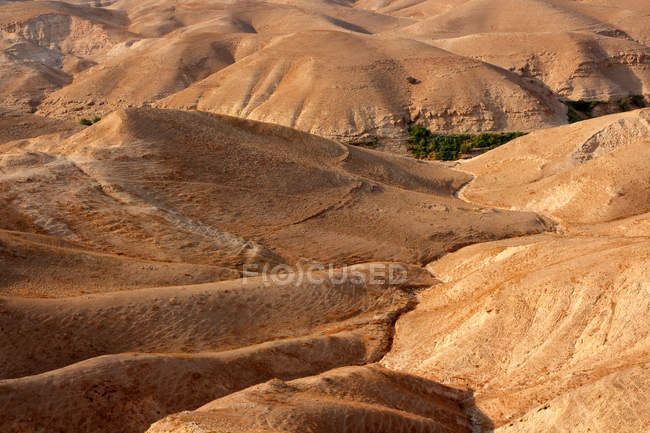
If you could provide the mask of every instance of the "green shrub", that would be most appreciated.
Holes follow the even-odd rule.
[[[593,109],[602,101],[594,100],[590,101],[586,100],[579,100],[577,101],[567,101],[568,105],[575,110],[583,113],[591,118]]]
[[[435,158],[438,160],[443,160],[447,161],[452,160],[456,160],[458,156],[459,150],[458,151],[459,146],[455,143],[451,141],[444,141],[439,147],[439,148],[435,153]]]
[[[375,148],[376,147],[378,143],[378,139],[375,137],[372,137],[368,138],[359,138],[348,140],[347,143],[349,145],[367,147],[371,148]]]
[[[646,105],[644,96],[640,94],[634,94],[636,95],[631,95],[630,98],[633,104],[636,106],[640,108],[644,108]]]
[[[97,116],[96,116],[92,119],[92,123],[96,123],[100,121],[101,119],[101,117]]]
[[[429,154],[433,152],[432,141],[431,143],[432,133],[428,129],[420,125],[416,125],[409,131],[410,135],[408,139],[407,146],[408,149],[416,158],[421,159],[426,158]]]
[[[568,121],[569,123],[573,123],[577,122],[581,120],[577,112],[572,108],[568,108],[567,117],[568,117]]]
[[[618,105],[622,112],[623,111],[627,111],[629,107],[628,106],[628,102],[624,99],[622,99],[618,101]]]
[[[414,157],[421,159],[430,157],[432,155],[439,160],[456,160],[461,153],[467,153],[473,149],[492,149],[516,138],[526,134],[522,132],[492,133],[483,133],[475,135],[469,134],[452,134],[448,135],[434,134],[426,128],[420,125],[416,125],[409,131],[410,135],[407,143],[407,147]]]
[[[86,118],[83,118],[78,122],[82,125],[89,126],[93,124],[94,123],[90,120]]]

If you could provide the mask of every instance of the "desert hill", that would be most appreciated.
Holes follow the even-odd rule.
[[[0,195],[6,204],[2,209],[6,229],[39,233],[79,243],[82,247],[109,254],[119,254],[138,259],[227,267],[240,270],[243,263],[295,264],[303,260],[339,265],[388,260],[424,263],[451,250],[478,241],[544,231],[552,224],[532,213],[502,212],[471,206],[453,196],[471,177],[445,167],[339,144],[285,128],[201,113],[144,109],[129,109],[112,115],[61,142],[50,137],[16,142],[1,157]]]
[[[501,149],[497,149],[462,166],[463,169],[478,176],[477,180],[463,193],[468,200],[498,207],[526,209],[538,211],[562,220],[567,225],[603,223],[650,212],[650,174],[647,165],[649,155],[648,138],[650,131],[650,110],[645,109],[622,114],[607,116],[552,130],[535,132]],[[553,146],[542,145],[550,141],[557,144]]]
[[[155,249],[135,248],[133,257],[107,254],[80,227],[47,218],[28,218],[13,200],[6,220],[20,227],[3,231],[2,254],[27,270],[30,256],[37,267],[70,263],[82,254],[89,270],[78,264],[73,291],[63,291],[62,273],[40,269],[40,281],[52,280],[52,293],[73,296],[59,299],[25,298],[34,287],[26,285],[1,298],[3,347],[2,416],[4,431],[32,431],[48,426],[66,431],[141,431],[186,432],[225,428],[234,431],[305,431],[337,431],[346,426],[360,432],[387,430],[542,432],[553,426],[561,431],[643,431],[648,421],[647,399],[639,384],[646,383],[649,359],[647,284],[649,265],[646,184],[623,179],[645,179],[628,154],[642,152],[648,133],[645,109],[532,133],[452,169],[443,166],[339,144],[282,127],[197,112],[131,109],[107,117],[99,123],[58,142],[51,136],[9,142],[3,148],[3,180],[12,186],[37,184],[40,189],[72,180],[64,159],[73,163],[99,186],[71,188],[76,194],[98,189],[127,203],[131,211],[142,207],[132,201],[135,166],[157,195],[156,203],[178,204],[164,194],[170,173],[184,185],[235,182],[250,193],[248,175],[267,193],[287,191],[318,199],[318,189],[309,192],[308,178],[328,187],[328,193],[365,181],[376,205],[400,202],[402,224],[416,208],[408,195],[435,199],[427,215],[436,215],[442,202],[453,213],[459,189],[476,176],[458,195],[485,205],[534,209],[562,222],[563,231],[477,243],[448,254],[424,268],[403,264],[409,279],[398,284],[334,283],[344,268],[316,283],[279,284],[258,278],[197,284],[171,282],[175,272],[218,272],[219,267],[182,262],[152,265],[128,291],[79,294],[96,270],[122,259],[118,274],[104,284],[123,284]],[[549,181],[561,189],[577,183],[567,177],[576,170],[584,178],[592,171],[596,182],[630,185],[615,201],[586,189],[581,212],[566,212],[537,205],[526,187]],[[518,224],[523,228],[542,217],[464,204],[479,224]],[[337,221],[337,230],[360,230],[348,214]],[[247,156],[247,176],[237,177],[238,155]],[[278,255],[260,245],[258,260],[277,260]],[[343,241],[347,236],[336,237],[339,251],[357,246]],[[119,239],[120,229],[103,233],[101,240]],[[183,158],[200,151],[189,171]],[[355,267],[368,276],[373,263]],[[283,195],[283,206],[291,210],[290,194]],[[386,202],[380,198],[391,190],[396,195]],[[326,226],[326,219],[306,232]],[[206,278],[234,278],[207,273]],[[45,197],[36,208],[47,210]],[[25,201],[35,193],[16,195]],[[50,397],[33,399],[39,391]],[[265,207],[270,222],[273,207]],[[284,181],[271,175],[277,169]],[[59,186],[57,200],[66,191]]]
[[[625,96],[644,93],[649,86],[649,78],[647,57],[650,53],[648,46],[626,39],[594,34],[587,32],[529,33],[502,33],[479,33],[454,38],[433,40],[431,43],[451,52],[473,58],[511,70],[524,77],[537,80],[550,88],[554,93],[570,100],[616,100]],[[559,46],[563,47],[561,51],[554,50]]]
[[[343,424],[359,432],[386,430],[542,432],[551,428],[560,431],[643,431],[649,425],[647,392],[638,385],[647,383],[650,360],[648,285],[650,258],[647,224],[647,185],[642,174],[631,167],[628,152],[645,162],[640,144],[647,140],[646,110],[641,110],[533,133],[460,165],[459,169],[476,174],[476,179],[463,190],[460,197],[506,207],[511,201],[561,219],[565,231],[476,244],[450,254],[426,266],[443,284],[419,292],[416,308],[398,318],[391,350],[380,360],[382,379],[376,379],[376,366],[331,372],[290,382],[273,381],[219,399],[196,410],[168,416],[151,427],[150,432],[184,432],[225,428],[235,431],[299,431],[306,426],[315,426],[313,431],[338,431]],[[582,213],[566,213],[536,205],[527,188],[549,180],[563,190],[577,183],[566,176],[577,170],[576,177],[586,177],[593,170],[592,195],[570,194],[583,203]],[[459,390],[472,391],[460,401],[434,399],[435,411],[417,399],[425,397],[433,385],[422,385],[406,406],[393,398],[405,398],[414,388],[400,386],[396,395],[388,384],[366,394],[364,390],[398,374],[413,384],[425,379]],[[623,185],[628,174],[630,190],[611,201],[598,195],[602,191],[611,191],[606,182]],[[449,419],[440,408],[454,407],[469,416],[470,424],[445,424]],[[601,147],[584,145],[588,141],[600,143]],[[583,215],[597,215],[586,221]]]
[[[647,12],[627,8],[610,0],[606,5],[566,0],[474,0],[463,3],[440,14],[429,17],[404,29],[419,36],[438,37],[454,37],[485,33],[512,33],[584,31],[636,40],[641,43],[647,43],[647,35],[643,28],[644,16]]]
[[[436,280],[421,268],[401,265],[407,273],[407,280],[393,284],[386,280],[371,284],[340,278],[346,270],[323,271],[315,282],[297,280],[292,284],[282,284],[261,278],[179,287],[167,287],[54,300],[4,298],[0,300],[2,323],[2,347],[11,349],[2,352],[2,377],[11,379],[0,380],[3,431],[29,431],[50,428],[66,431],[144,431],[149,424],[168,413],[197,406],[210,400],[276,377],[288,379],[314,374],[340,366],[363,364],[379,360],[390,345],[392,325],[397,316],[413,306],[415,289],[435,284]],[[359,275],[370,275],[372,264],[354,268]],[[47,393],[48,398],[33,399],[34,390]],[[42,332],[45,325],[51,332]]]
[[[172,285],[200,283],[239,278],[242,274],[237,270],[216,266],[141,260],[134,259],[120,255],[99,253],[82,244],[65,241],[61,238],[24,232],[0,230],[0,269],[3,279],[0,291],[1,295],[17,295],[31,297],[47,297],[72,296],[87,293]]]
[[[631,433],[650,432],[650,168],[649,49],[650,7],[647,0],[236,0],[130,0],[0,1],[0,433],[201,433],[216,432]],[[527,134],[470,159],[440,162],[405,157],[408,129],[417,124],[439,133],[526,130]]]
[[[490,130],[508,130],[529,129],[539,124],[558,124],[564,121],[563,107],[550,97],[543,87],[528,84],[511,72],[496,69],[488,65],[451,54],[426,44],[406,39],[392,39],[349,33],[320,31],[292,35],[161,101],[158,105],[167,108],[194,108],[281,124],[324,136],[374,136],[398,138],[403,136],[408,125],[417,120],[439,131],[451,131],[461,128],[472,130],[474,124]],[[322,117],[337,119],[324,125],[320,124]],[[410,84],[407,77],[414,77],[419,83]],[[332,106],[332,100],[348,102]],[[471,96],[479,93],[483,95],[480,100]]]
[[[396,339],[390,354],[381,362],[386,366],[454,386],[473,388],[477,405],[500,431],[541,432],[556,424],[565,432],[579,420],[589,419],[577,431],[639,431],[647,427],[647,397],[635,391],[636,384],[647,381],[650,352],[648,335],[650,306],[646,301],[650,266],[649,232],[638,224],[646,219],[650,200],[648,161],[648,110],[639,110],[554,129],[538,131],[461,165],[462,169],[476,175],[476,179],[460,194],[469,200],[499,207],[533,209],[560,220],[567,235],[543,235],[471,246],[429,265],[431,272],[447,284],[423,294],[415,311],[404,316],[397,324]],[[445,324],[428,337],[420,334],[426,323]],[[452,362],[460,368],[451,374],[443,367]],[[420,330],[417,339],[412,338],[415,329]]]
[[[566,431],[578,423],[584,425],[576,431],[640,431],[647,422],[647,397],[636,391],[636,384],[646,382],[650,353],[648,343],[648,303],[650,251],[647,234],[642,238],[604,238],[544,236],[478,245],[466,248],[431,265],[431,271],[448,283],[423,294],[415,311],[406,315],[398,322],[393,350],[382,362],[385,366],[453,386],[473,388],[477,405],[500,431],[545,431],[552,424]],[[432,329],[431,324],[439,324],[430,335],[424,329]],[[451,364],[457,366],[452,372],[445,367]]]
[[[480,427],[483,419],[471,402],[471,393],[443,386],[436,383],[374,366],[349,367],[332,370],[317,376],[288,381],[274,380],[219,399],[192,412],[186,412],[170,416],[152,426],[148,433],[172,432],[176,433],[187,432],[190,425],[203,429],[227,429],[233,432],[268,432],[275,431],[296,432],[305,431],[305,426],[319,426],[311,431],[413,431],[470,433]]]
[[[72,121],[104,116],[117,109],[155,105],[164,108],[197,108],[201,110],[275,123],[336,139],[379,138],[379,147],[403,153],[402,141],[409,127],[418,122],[438,132],[529,130],[567,123],[567,110],[562,101],[583,99],[616,101],[634,95],[648,95],[648,11],[642,2],[543,0],[475,0],[458,3],[444,0],[375,2],[283,1],[214,2],[209,4],[166,0],[139,2],[123,0],[112,2],[6,2],[0,5],[0,80],[1,109],[20,114],[35,112],[42,116]]]

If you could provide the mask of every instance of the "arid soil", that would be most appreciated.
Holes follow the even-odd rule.
[[[462,165],[457,169],[477,175],[475,181],[461,191],[460,196],[488,205],[536,210],[556,219],[561,229],[557,232],[477,244],[457,251],[429,264],[426,268],[444,283],[418,293],[418,306],[397,320],[393,345],[377,366],[335,371],[306,380],[269,383],[219,399],[194,411],[172,415],[153,425],[150,432],[231,431],[304,431],[305,426],[314,426],[311,431],[382,431],[627,432],[647,431],[650,426],[650,408],[645,388],[650,377],[650,303],[650,243],[648,227],[650,172],[642,152],[647,148],[647,111],[638,111],[530,134]],[[432,381],[453,388],[442,401],[429,395],[433,386],[421,381]],[[545,207],[531,191],[543,191],[566,206]],[[575,187],[577,172],[582,180],[591,173],[593,191]],[[571,199],[583,203],[578,213],[564,196],[569,189]],[[383,382],[387,376],[392,381],[367,393],[366,388]],[[608,182],[626,188],[623,195],[610,187]],[[442,407],[462,411],[452,418]],[[395,386],[395,381],[408,380],[409,386]],[[584,144],[597,140],[601,150]],[[636,172],[632,161],[646,168]],[[538,186],[541,182],[549,182],[556,188]],[[594,150],[584,159],[584,148]],[[459,389],[470,393],[459,399]],[[413,397],[413,386],[420,389]],[[635,159],[626,156],[635,151]],[[380,371],[382,379],[373,377]]]
[[[0,111],[23,115],[29,113],[69,121],[104,116],[117,109],[154,104],[162,108],[193,109],[275,123],[335,139],[378,138],[381,148],[402,152],[406,127],[418,122],[441,132],[466,132],[537,129],[567,123],[566,99],[613,101],[633,95],[649,95],[650,67],[648,24],[649,8],[646,1],[500,0],[417,0],[337,2],[320,0],[205,2],[182,0],[110,1],[101,2],[0,1]]]
[[[479,157],[451,167],[339,144],[282,127],[196,112],[129,108],[67,138],[49,135],[5,144],[2,174],[5,228],[0,233],[4,298],[0,300],[2,431],[146,431],[158,432],[231,431],[489,431],[547,431],[550,425],[565,431],[643,431],[650,421],[643,389],[650,361],[648,212],[647,109],[532,133]],[[242,265],[330,263],[340,267],[332,274],[323,269],[316,282],[242,278]],[[345,265],[379,260],[402,261],[409,277],[400,283],[339,281]],[[381,262],[353,266],[365,276]],[[592,175],[591,188],[580,187]]]
[[[566,100],[600,100],[615,108],[620,98],[648,100],[650,6],[646,0],[360,0],[356,2],[308,0],[211,2],[179,0],[0,1],[0,433],[428,432],[441,433],[650,433],[650,108],[628,111],[568,124]],[[408,127],[418,123],[437,133],[524,130],[530,133],[467,161],[419,161],[404,154]],[[376,149],[350,144],[377,139]]]

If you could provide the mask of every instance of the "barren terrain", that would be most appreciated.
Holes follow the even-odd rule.
[[[0,1],[0,433],[62,432],[188,433],[235,432],[650,433],[650,108],[644,108],[650,85],[650,6],[646,0],[364,0],[200,1],[178,0]],[[446,162],[417,160],[405,154],[409,128],[417,123],[437,134],[521,130],[530,133],[470,159]],[[569,125],[571,103],[600,103]]]
[[[631,95],[649,95],[648,6],[645,1],[501,0],[477,0],[457,2],[442,0],[330,2],[325,0],[208,2],[162,0],[139,2],[122,0],[106,2],[4,1],[0,5],[0,110],[15,114],[35,113],[50,119],[73,120],[105,115],[117,109],[154,104],[163,108],[195,109],[279,124],[331,138],[347,140],[362,137],[379,138],[379,146],[400,153],[407,126],[418,123],[443,132],[473,132],[495,130],[530,130],[567,123],[566,100],[616,101]]]

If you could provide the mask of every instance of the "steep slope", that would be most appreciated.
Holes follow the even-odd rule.
[[[105,51],[116,43],[130,37],[123,27],[128,23],[122,12],[54,1],[29,1],[0,4],[0,94],[2,98],[0,104],[0,111],[10,111],[18,113],[36,112],[36,108],[49,93],[73,83],[73,73],[95,63]]]
[[[54,300],[23,299],[16,297],[0,298],[2,378],[15,378],[0,380],[2,410],[0,417],[3,431],[54,429],[65,431],[142,431],[152,422],[173,411],[194,408],[213,399],[275,377],[288,379],[315,374],[338,366],[363,364],[377,361],[390,347],[393,323],[402,312],[412,308],[415,301],[413,290],[437,283],[424,269],[402,264],[400,279],[377,275],[375,268],[390,264],[369,264],[349,268],[318,272],[303,279],[277,279],[251,278],[211,284],[158,288]],[[43,398],[33,399],[34,392],[43,393]]]
[[[605,222],[645,213],[650,210],[650,174],[647,163],[650,153],[649,139],[650,133],[650,110],[646,109],[632,112],[608,116],[555,129],[538,131],[519,139],[463,165],[463,169],[478,176],[477,180],[463,192],[469,200],[500,207],[534,210],[552,215],[570,225]]]
[[[650,87],[650,48],[633,41],[586,32],[528,33],[479,33],[456,38],[435,40],[430,43],[457,54],[478,59],[512,71],[524,77],[539,80],[560,96],[572,100],[613,100],[633,94],[648,94]]]
[[[0,4],[0,38],[12,42],[20,41],[29,43],[41,48],[46,49],[58,54],[74,56],[91,59],[99,55],[114,44],[131,36],[124,28],[129,22],[122,11],[114,11],[82,5],[75,5],[64,2],[54,1],[27,1],[25,2],[9,2],[5,4]]]
[[[382,377],[377,379],[375,367],[339,370],[290,382],[273,381],[219,399],[196,410],[169,416],[151,426],[150,433],[206,431],[224,429],[235,431],[340,431],[346,428],[357,432],[392,431],[455,431],[540,432],[645,431],[650,424],[647,383],[650,369],[650,233],[647,186],[648,159],[643,156],[648,146],[647,109],[535,132],[458,166],[477,175],[460,195],[500,206],[515,202],[562,218],[567,231],[476,244],[447,255],[426,267],[444,283],[418,292],[418,305],[397,320],[392,348],[380,361]],[[538,204],[526,188],[549,195],[553,190],[546,181],[559,188],[577,188],[567,208],[549,209]],[[441,389],[439,384],[467,391],[457,403],[430,397],[430,389]],[[410,386],[398,385],[398,395],[409,403],[395,400],[393,377],[409,378]],[[602,195],[614,187],[626,189],[614,201]],[[453,418],[443,414],[442,407],[461,409]]]
[[[270,46],[162,101],[157,105],[169,108],[193,108],[281,124],[329,137],[372,136],[399,138],[404,136],[407,126],[416,121],[440,131],[523,129],[531,129],[541,124],[562,124],[565,110],[543,87],[523,81],[517,75],[407,39],[379,37],[337,32],[307,32],[291,35]],[[418,82],[410,83],[407,77],[414,77]]]
[[[141,259],[223,266],[241,270],[241,264],[295,264],[305,260],[340,265],[379,260],[389,260],[425,263],[445,252],[476,241],[544,231],[551,225],[532,213],[497,212],[468,205],[452,196],[470,177],[436,165],[342,145],[285,128],[196,112],[132,109],[112,115],[62,142],[47,137],[17,144],[1,156],[0,194],[3,229],[29,231],[83,243],[86,247],[103,253],[120,254]]]
[[[418,307],[398,321],[393,349],[382,362],[384,366],[424,377],[447,385],[474,389],[478,407],[503,431],[542,431],[552,421],[560,431],[638,431],[648,424],[648,391],[633,384],[646,377],[650,360],[650,305],[647,300],[650,289],[650,245],[647,232],[643,238],[565,238],[547,235],[471,246],[430,265],[431,270],[448,284],[422,293]],[[606,386],[614,381],[618,386]]]
[[[19,113],[33,112],[47,94],[72,82],[72,78],[57,67],[62,63],[63,57],[48,50],[37,47],[32,44],[22,42],[14,44],[0,43],[0,94],[4,95],[0,104],[0,110]]]
[[[467,433],[474,432],[480,418],[471,403],[471,393],[442,386],[436,383],[387,370],[377,366],[364,367],[349,367],[330,371],[322,375],[285,382],[277,379],[215,401],[192,412],[172,415],[153,425],[147,433],[185,433],[196,430],[205,431],[226,429],[232,432],[302,432],[306,431],[321,432],[349,431],[354,432],[389,431],[393,432],[412,431]]]

